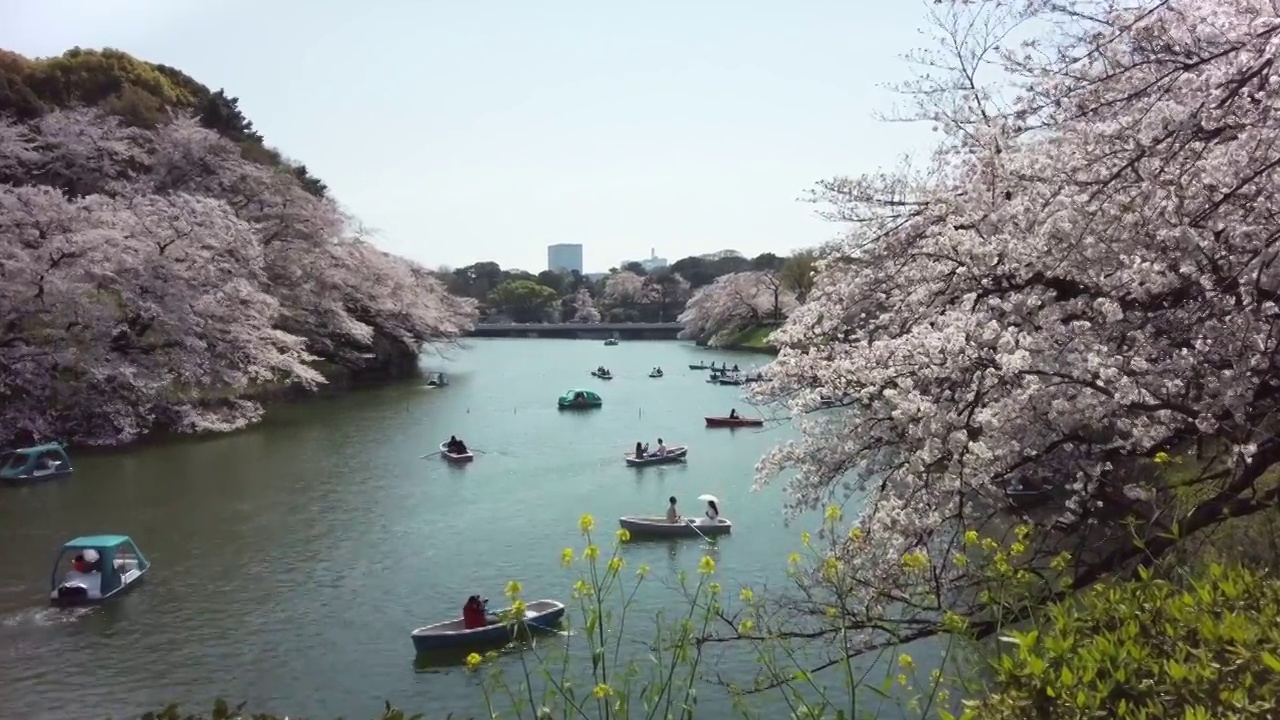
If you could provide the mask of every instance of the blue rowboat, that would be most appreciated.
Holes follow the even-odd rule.
[[[410,633],[416,653],[473,646],[488,646],[514,640],[523,628],[554,631],[565,614],[565,604],[554,600],[544,599],[526,603],[523,621],[505,622],[497,618],[507,618],[510,608],[500,612],[491,624],[479,628],[465,629],[463,617],[419,628]]]

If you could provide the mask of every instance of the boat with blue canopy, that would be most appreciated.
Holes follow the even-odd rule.
[[[601,407],[603,403],[601,396],[594,392],[589,390],[576,389],[565,392],[558,400],[558,409],[588,409]]]
[[[13,484],[38,482],[70,475],[74,469],[70,459],[62,443],[46,443],[40,445],[14,450],[0,456],[0,481]]]
[[[150,564],[129,537],[124,535],[92,535],[74,538],[63,545],[55,561],[51,575],[50,603],[58,607],[67,607],[99,604],[112,597],[123,593],[141,582]]]

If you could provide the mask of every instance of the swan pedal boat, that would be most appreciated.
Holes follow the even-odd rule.
[[[463,618],[459,617],[453,620],[422,627],[412,631],[411,638],[416,652],[422,653],[436,650],[488,645],[500,642],[515,640],[521,624],[517,622],[506,623],[496,620],[491,624],[478,628],[466,629]],[[536,629],[554,631],[565,614],[565,605],[557,600],[544,599],[527,602],[523,624]],[[500,618],[504,610],[489,614]]]
[[[457,463],[465,463],[474,460],[474,454],[469,451],[462,453],[453,453],[447,449],[448,443],[447,441],[440,444],[439,449],[441,454],[447,461]]]
[[[688,450],[687,446],[675,446],[667,449],[667,453],[661,456],[651,455],[641,458],[636,458],[633,454],[629,454],[625,457],[625,461],[628,466],[636,467],[641,466],[667,464],[686,461]]]
[[[707,427],[733,427],[762,426],[764,422],[763,418],[725,417],[705,417],[705,423]]]
[[[643,538],[694,538],[726,535],[731,533],[732,523],[724,518],[717,518],[714,522],[705,518],[683,518],[677,522],[670,522],[664,517],[646,517],[633,516],[619,518],[620,527],[628,531],[632,539]]]

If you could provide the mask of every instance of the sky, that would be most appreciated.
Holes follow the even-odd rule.
[[[924,3],[857,0],[646,2],[377,0],[367,3],[332,0],[0,0],[0,46],[33,57],[57,55],[72,47],[114,47],[149,61],[175,66],[209,87],[232,94],[266,140],[326,182],[338,202],[376,232],[375,244],[428,265],[458,267],[484,260],[536,272],[546,268],[546,245],[581,242],[588,273],[651,254],[671,259],[732,248],[745,254],[786,253],[832,239],[841,229],[816,217],[816,206],[799,200],[818,179],[877,171],[929,148],[929,128],[874,118],[901,103],[885,85],[910,75],[902,55],[923,40]]]

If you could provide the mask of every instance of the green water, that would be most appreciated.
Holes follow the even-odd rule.
[[[79,458],[72,479],[21,489],[0,488],[0,648],[0,685],[6,715],[31,719],[125,717],[173,701],[207,704],[216,696],[249,701],[253,708],[319,717],[371,717],[386,699],[413,711],[482,713],[476,681],[459,668],[416,672],[408,633],[415,627],[456,617],[467,595],[480,592],[499,604],[507,580],[523,580],[526,597],[568,599],[573,576],[560,568],[560,551],[579,544],[578,517],[589,511],[610,539],[622,514],[661,514],[673,493],[685,514],[701,513],[696,495],[714,493],[736,529],[711,551],[718,562],[717,578],[732,598],[739,584],[780,578],[802,527],[783,526],[780,489],[749,493],[754,465],[765,450],[794,433],[789,426],[731,430],[706,430],[702,416],[750,411],[737,388],[709,384],[688,363],[722,359],[745,368],[765,362],[765,356],[707,351],[679,342],[632,342],[606,348],[600,341],[474,340],[445,359],[426,359],[424,365],[447,372],[452,383],[444,389],[425,389],[419,380],[274,408],[265,424],[243,432]],[[50,562],[62,540],[94,531],[129,533],[154,564],[145,584],[105,608],[59,612],[45,607]],[[628,565],[650,564],[653,582],[637,599],[638,616],[680,606],[669,585],[680,568],[693,571],[707,548],[697,542],[632,544],[624,551]],[[625,468],[621,456],[639,440],[655,442],[691,446],[688,464],[638,469]],[[453,433],[479,452],[476,462],[461,468],[424,455]],[[558,412],[555,398],[575,387],[597,390],[605,402],[597,412]],[[747,652],[718,654],[714,671],[746,680],[756,667]],[[729,717],[729,707],[703,703],[698,717]],[[588,372],[603,363],[617,379],[597,381]],[[653,366],[663,366],[666,378],[647,378]]]

